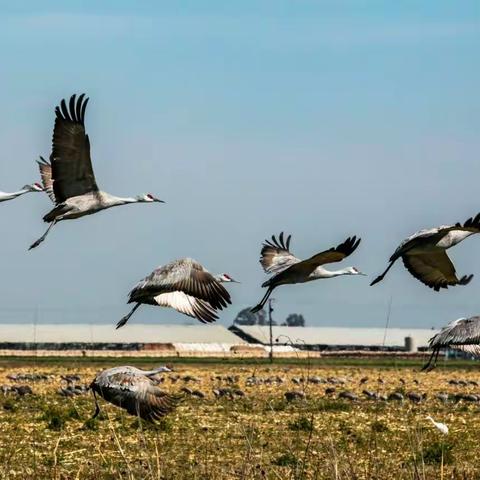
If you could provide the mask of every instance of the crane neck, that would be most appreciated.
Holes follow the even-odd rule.
[[[11,193],[7,193],[6,195],[11,198],[15,198],[22,195],[30,192],[30,190],[28,189],[22,188],[22,189]]]
[[[351,273],[349,269],[347,268],[342,269],[338,270],[327,270],[321,267],[318,267],[315,271],[313,275],[317,278],[331,278],[344,275],[347,275]]]
[[[111,196],[109,200],[110,206],[115,206],[129,204],[134,203],[138,203],[140,200],[138,198],[132,197],[117,197]]]

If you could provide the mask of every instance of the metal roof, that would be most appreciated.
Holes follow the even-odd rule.
[[[180,325],[130,324],[116,331],[114,325],[84,324],[0,324],[0,342],[23,343],[207,343],[230,344],[241,344],[246,343],[222,325]]]
[[[424,347],[428,345],[428,340],[439,330],[410,328],[388,328],[384,342],[385,328],[360,328],[338,327],[291,327],[273,326],[273,341],[282,344],[297,344],[302,343],[308,345],[362,346],[383,346],[387,347],[404,346],[406,337],[411,337],[415,340],[417,347]],[[235,327],[262,343],[269,344],[269,326],[251,326],[235,325]]]

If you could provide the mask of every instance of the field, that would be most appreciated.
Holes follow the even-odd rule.
[[[346,365],[322,361],[279,363],[272,366],[263,362],[174,362],[174,373],[164,374],[161,389],[177,393],[184,387],[204,393],[206,398],[198,398],[187,393],[178,409],[156,426],[146,424],[101,400],[102,414],[97,420],[90,420],[95,406],[90,392],[70,397],[61,396],[57,390],[68,385],[60,376],[80,374],[78,385],[88,384],[98,370],[117,364],[123,364],[121,359],[99,362],[77,360],[46,361],[9,359],[0,361],[0,385],[30,385],[34,394],[19,395],[13,392],[0,393],[0,478],[79,479],[438,479],[480,479],[479,440],[479,402],[458,395],[480,393],[480,375],[476,368],[440,368],[428,374],[420,373],[417,365],[405,364],[388,366],[357,362]],[[387,396],[394,392],[402,393],[404,400],[370,400],[361,392],[365,390]],[[46,374],[48,378],[40,380],[10,380],[6,375],[27,373]],[[426,420],[427,415],[448,425],[450,432],[445,436]],[[306,397],[287,402],[284,393],[297,391]],[[417,403],[406,396],[410,392],[428,395]],[[356,400],[337,398],[345,390],[359,396]],[[226,388],[224,396],[216,396],[213,391]],[[435,398],[440,393],[450,394],[448,400]],[[139,365],[153,367],[152,363],[138,361]]]

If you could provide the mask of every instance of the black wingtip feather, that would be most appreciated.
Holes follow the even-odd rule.
[[[283,231],[279,234],[278,238],[274,235],[272,235],[271,240],[265,240],[263,246],[265,247],[269,247],[277,249],[282,249],[288,251],[289,251],[289,248],[291,239],[291,235],[288,235],[288,236],[285,241],[285,235]]]
[[[89,100],[88,96],[83,103],[82,106],[81,110],[81,114],[80,119],[81,117],[81,123],[84,124],[85,114],[86,108],[89,101]]]
[[[75,108],[76,106],[75,102],[76,96],[74,93],[70,98],[69,105],[69,113],[72,120],[73,121],[77,122],[78,120],[76,114]]]
[[[85,94],[82,93],[78,98],[75,108],[75,113],[77,121],[83,123],[82,119],[81,110],[82,105]]]
[[[68,109],[66,105],[65,99],[62,99],[60,107],[61,107],[61,110],[63,118],[68,121],[72,121],[69,114]]]
[[[86,108],[89,98],[85,98],[85,94],[83,93],[78,96],[74,94],[70,97],[68,107],[67,106],[65,99],[61,99],[60,106],[55,107],[55,113],[57,117],[63,120],[74,123],[79,123],[84,126],[84,121]]]

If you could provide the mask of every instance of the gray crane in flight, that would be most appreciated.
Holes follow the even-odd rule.
[[[233,278],[226,274],[213,275],[209,272],[198,262],[190,258],[183,258],[171,262],[154,270],[151,274],[139,282],[130,292],[128,303],[134,303],[132,310],[117,323],[117,329],[126,324],[134,312],[143,304],[154,305],[173,308],[179,312],[197,319],[203,323],[211,323],[218,319],[217,310],[221,310],[231,303],[230,293],[223,287],[222,283],[237,282]]]
[[[77,98],[75,94],[71,96],[68,107],[64,99],[55,110],[55,121],[50,159],[50,164],[42,158],[39,164],[44,187],[56,206],[43,217],[44,221],[50,224],[45,233],[28,248],[34,248],[44,241],[49,232],[57,222],[69,219],[75,219],[117,206],[135,203],[141,203],[164,202],[150,194],[144,194],[134,197],[116,197],[100,190],[97,185],[93,170],[90,152],[90,141],[85,129],[85,113],[88,100],[83,93]]]
[[[438,292],[441,289],[446,289],[450,286],[461,285],[467,285],[472,279],[474,275],[464,275],[458,279],[455,268],[446,251],[470,236],[480,232],[480,213],[465,221],[463,225],[459,223],[452,225],[444,225],[435,228],[420,230],[403,241],[398,247],[390,258],[388,267],[381,275],[374,279],[371,285],[375,285],[381,281],[397,260],[401,258],[405,266],[411,275],[427,286]]]
[[[263,283],[261,287],[268,287],[267,291],[261,301],[251,311],[255,313],[262,309],[274,289],[281,285],[304,283],[319,279],[331,278],[344,275],[365,275],[354,267],[347,267],[340,270],[332,271],[325,269],[322,265],[341,261],[355,251],[361,240],[355,236],[347,238],[342,244],[319,253],[303,261],[293,255],[289,249],[290,245],[291,234],[285,239],[282,231],[278,239],[273,235],[271,240],[266,240],[262,246],[260,262],[265,272],[273,275],[270,279]]]
[[[474,316],[469,318],[460,318],[451,322],[438,333],[429,340],[429,348],[432,349],[432,353],[428,361],[422,369],[422,371],[429,371],[435,368],[440,350],[445,349],[454,349],[469,353],[480,358],[480,316]]]
[[[96,375],[90,386],[93,392],[96,406],[95,412],[92,418],[94,418],[100,413],[100,409],[97,398],[97,394],[109,402],[125,410],[130,414],[151,422],[155,422],[175,409],[181,398],[163,391],[154,384],[152,377],[159,373],[172,371],[168,368],[164,367],[146,371],[130,366],[121,366],[105,370]]]

